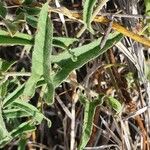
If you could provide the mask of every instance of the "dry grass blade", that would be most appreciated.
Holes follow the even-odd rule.
[[[112,146],[114,150],[114,148],[120,150],[119,146],[115,144],[108,144],[110,145],[106,145],[94,147],[86,147],[85,150],[97,150],[110,149]]]
[[[106,128],[111,136],[111,138],[112,136],[115,141],[119,146],[120,148],[121,146],[122,145],[120,139],[114,134],[114,130],[113,132],[109,127],[109,124],[100,116],[101,119],[103,124],[104,124]]]
[[[70,111],[69,110],[61,100],[59,96],[57,95],[56,94],[56,99],[66,114],[71,120],[72,118],[72,116]]]
[[[68,33],[65,21],[64,15],[61,13],[59,13],[60,20],[62,21],[65,31],[67,37],[68,37]],[[57,7],[58,8],[62,7],[61,6],[58,0],[55,0],[55,3]]]
[[[76,131],[75,132],[76,124],[76,116],[75,107],[78,100],[79,99],[78,94],[76,91],[76,88],[74,88],[74,90],[72,98],[72,103],[71,112],[72,116],[71,123],[71,132],[70,137],[71,135],[70,140],[70,150],[74,150],[76,146],[75,145],[75,141],[76,143],[75,139]]]
[[[127,120],[126,122],[124,122],[121,120],[120,119],[121,125],[121,127],[123,131],[122,132],[122,143],[125,143],[121,146],[123,146],[123,149],[132,150],[131,141],[130,143],[131,138],[130,140],[130,134],[129,136],[130,133],[128,125],[128,124]]]
[[[123,119],[125,121],[126,121],[131,118],[135,118],[134,117],[139,115],[145,112],[146,110],[147,112],[148,107],[146,106],[144,107],[133,113],[132,113],[128,116]]]
[[[140,77],[143,83],[145,83],[145,76],[143,72],[144,68],[141,68],[141,67],[139,63],[138,58],[135,54],[130,52],[122,43],[123,42],[119,42],[115,44],[118,49],[132,62],[138,71]]]

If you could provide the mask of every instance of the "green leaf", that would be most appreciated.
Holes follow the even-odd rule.
[[[20,135],[25,134],[23,133],[28,133],[34,131],[36,129],[34,124],[30,121],[26,121],[28,122],[25,122],[21,124],[15,129],[10,132],[11,136],[14,138],[19,136]]]
[[[7,89],[9,82],[8,80],[5,81],[1,84],[0,82],[0,97],[2,100],[5,96],[6,97],[8,91],[7,90]]]
[[[93,33],[94,32],[91,26],[92,15],[93,9],[96,3],[96,0],[85,0],[83,12],[83,20],[86,26],[89,30],[90,31]]]
[[[10,135],[6,128],[5,124],[2,113],[2,102],[0,97],[0,147],[1,145],[1,144],[6,143],[4,142],[8,140],[4,140],[5,138],[10,139]]]
[[[87,102],[85,106],[84,115],[84,120],[82,132],[82,135],[79,147],[78,149],[81,150],[83,150],[87,144],[90,138],[90,136],[92,132],[93,125],[92,125],[95,112],[96,106],[91,102],[92,103],[88,102]]]
[[[63,49],[68,49],[69,45],[73,44],[75,42],[79,41],[79,40],[75,38],[61,37],[54,37],[53,41],[53,45],[56,47],[59,47]]]
[[[54,100],[54,89],[55,91],[53,84],[50,73],[52,72],[51,66],[51,62],[52,46],[53,31],[53,27],[52,23],[48,17],[47,19],[46,30],[45,41],[43,58],[43,75],[45,82],[46,80],[47,87],[46,100],[47,104],[52,104]]]
[[[22,3],[27,5],[31,4],[36,0],[23,0],[23,2]]]
[[[4,137],[3,139],[0,140],[0,148],[2,148],[13,139],[10,134],[8,133],[7,136]],[[1,131],[0,131],[1,132]],[[0,134],[1,134],[1,133]]]
[[[38,19],[35,17],[31,15],[27,15],[26,18],[27,23],[34,28],[38,27],[37,26]]]
[[[105,52],[117,42],[122,38],[122,35],[117,33],[113,33],[115,34],[110,34],[106,43],[103,49],[100,49],[100,40],[102,39],[99,39],[95,41],[80,47],[72,49],[71,51],[73,52],[77,59],[78,60],[74,62],[71,57],[69,53],[68,52],[64,52],[52,58],[53,63],[57,63],[60,67],[61,68],[60,71],[58,71],[54,77],[53,81],[55,86],[56,87],[64,81],[62,80],[65,80],[69,74],[69,73],[75,69],[79,68],[91,60],[99,56]]]
[[[7,92],[7,87],[9,82],[5,76],[4,73],[9,70],[12,65],[14,65],[15,61],[11,61],[9,62],[5,60],[2,60],[0,57],[0,98],[2,98],[2,99],[6,96]]]
[[[0,45],[6,45],[4,46],[11,45],[33,45],[34,43],[33,36],[26,34],[17,32],[14,36],[13,34],[13,37],[9,34],[10,33],[3,30],[0,30]],[[53,46],[62,48],[63,49],[67,49],[69,45],[70,45],[74,42],[78,41],[79,40],[75,38],[61,37],[53,37]]]
[[[13,36],[13,37],[9,34],[10,33],[2,30],[0,30],[0,46],[2,45],[6,45],[4,46],[9,45],[32,45],[33,43],[33,37],[29,35],[21,33],[17,33],[14,35]]]
[[[32,123],[30,122],[32,121],[27,121],[29,122],[25,122],[21,124],[15,129],[10,132],[7,136],[8,137],[2,138],[4,139],[0,141],[0,148],[4,147],[5,145],[11,142],[11,140],[12,140],[17,137],[23,134],[31,132],[35,130],[36,129],[34,124]]]
[[[23,92],[24,88],[24,84],[20,86],[15,89],[14,91],[4,98],[3,103],[3,108],[8,107],[11,103],[12,105],[12,101],[13,103],[20,95],[21,97],[21,95]]]
[[[145,9],[146,13],[149,13],[150,15],[150,1],[148,0],[144,0],[145,6],[146,8]]]
[[[39,16],[37,29],[37,33],[35,37],[35,41],[34,48],[32,55],[32,72],[31,76],[27,82],[25,88],[23,95],[26,96],[27,99],[33,96],[34,94],[37,82],[39,81],[44,72],[45,65],[45,61],[47,63],[50,63],[46,57],[46,54],[48,58],[48,50],[49,52],[51,48],[52,43],[51,45],[52,36],[51,29],[49,32],[50,25],[49,27],[48,12],[48,3],[45,3],[42,8]],[[48,38],[49,36],[50,38],[50,39]],[[50,55],[50,52],[49,53]]]
[[[0,141],[4,138],[8,136],[9,133],[8,132],[6,128],[5,123],[3,119],[2,114],[1,105],[0,108]]]
[[[78,150],[83,150],[87,144],[90,138],[92,131],[93,125],[93,121],[96,107],[99,105],[101,105],[103,102],[103,96],[105,95],[99,95],[98,99],[92,101],[84,100],[84,107],[85,105],[84,112],[84,119],[83,124],[82,135],[81,140],[79,145]]]
[[[7,13],[7,11],[6,7],[5,7],[3,2],[0,2],[0,17],[6,18],[5,17]]]
[[[36,129],[34,124],[32,123],[30,122],[32,121],[29,121],[25,122],[21,124],[15,129],[10,132],[11,136],[14,138],[19,136],[20,135],[25,134],[23,133],[28,133],[34,131]]]
[[[23,9],[21,11],[25,12],[29,15],[35,16],[39,15],[39,14],[41,10],[39,7],[35,7],[23,6]],[[20,13],[20,12],[19,11],[19,13]]]
[[[9,70],[12,65],[14,65],[15,61],[7,61],[0,58],[0,71],[5,72]]]
[[[23,7],[18,7],[16,11],[16,15],[21,14],[19,13],[24,13],[30,15],[35,16],[39,15],[41,8],[37,6],[33,7],[34,3],[33,5],[31,4],[27,5],[29,4],[26,5],[25,3],[21,6]]]
[[[109,106],[114,110],[116,111],[116,114],[120,113],[122,109],[122,106],[120,102],[118,102],[120,101],[115,98],[111,96],[107,96],[106,98],[108,99]]]
[[[16,107],[26,112],[32,116],[37,122],[37,124],[40,124],[44,118],[47,122],[48,122],[48,123],[50,127],[51,123],[49,119],[47,118],[40,112],[39,111],[37,108],[27,102],[24,101],[20,99],[18,99],[12,103],[12,106]]]
[[[9,109],[3,110],[4,118],[18,118],[32,116],[32,115],[27,112],[22,110],[18,108],[14,108],[16,109]]]
[[[80,47],[70,50],[75,56],[77,60],[75,61],[72,60],[72,56],[68,53],[68,51],[63,52],[60,54],[56,55],[52,55],[52,63],[55,63],[59,65],[60,67],[60,71],[56,72],[53,77],[53,83],[56,88],[58,86],[68,77],[69,73],[75,69],[79,68],[91,60],[99,56],[105,52],[117,42],[122,39],[123,35],[116,32],[114,33],[109,35],[108,40],[103,48],[104,49],[100,49],[100,42],[101,38],[96,40],[95,41]],[[40,86],[45,83],[42,79],[38,84],[38,86]]]
[[[4,22],[7,29],[10,35],[13,37],[18,30],[18,28],[16,24],[14,23],[13,22],[13,21],[6,19],[8,20],[3,20],[3,22]]]
[[[150,82],[150,64],[147,62],[145,62],[144,71],[146,77]]]
[[[20,137],[18,145],[18,149],[16,150],[26,150],[26,146],[28,141],[27,136],[25,138],[24,134],[22,137]]]
[[[145,15],[146,15],[150,16],[150,0],[144,0],[145,6]],[[146,22],[147,22],[147,26],[148,26],[147,30],[150,34],[150,19],[147,19]]]

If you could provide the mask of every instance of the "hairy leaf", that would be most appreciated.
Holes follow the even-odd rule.
[[[96,0],[85,0],[83,12],[83,20],[88,29],[92,32],[93,32],[93,30],[91,26],[92,14],[94,6],[96,2]]]
[[[27,112],[22,110],[18,108],[12,108],[14,109],[9,109],[3,110],[4,118],[18,118],[32,116],[32,115]]]
[[[12,106],[16,107],[22,110],[27,112],[29,114],[33,116],[33,117],[37,122],[37,124],[40,124],[44,118],[48,123],[50,127],[51,123],[50,120],[45,117],[37,108],[27,102],[24,101],[20,99],[18,99],[12,103]]]
[[[36,129],[34,124],[30,121],[26,121],[28,122],[25,122],[19,125],[17,128],[10,132],[10,133],[12,137],[16,137],[23,134],[24,133],[28,133],[34,131]]]
[[[144,0],[145,6],[145,15],[146,15],[150,16],[150,1],[148,0]],[[146,20],[148,28],[149,29],[147,29],[150,34],[150,19],[148,19]]]
[[[10,33],[3,30],[0,30],[0,45],[6,46],[9,45],[32,45],[34,44],[34,40],[33,36],[26,34],[17,32],[14,36],[13,34],[13,37],[9,34]],[[70,45],[74,42],[78,41],[79,40],[75,38],[61,37],[53,37],[53,46],[62,48],[63,49],[67,49],[69,45]]]
[[[19,97],[23,92],[24,88],[24,84],[20,86],[15,89],[14,91],[4,98],[3,103],[3,108],[7,107]]]
[[[67,49],[69,45],[70,45],[74,42],[78,41],[79,40],[75,38],[61,37],[54,37],[53,41],[53,45],[57,47],[64,48],[62,49]]]
[[[53,63],[57,63],[61,68],[54,77],[53,82],[54,80],[54,84],[56,87],[62,82],[66,79],[70,72],[82,66],[91,60],[97,57],[105,52],[117,42],[122,38],[122,35],[117,33],[113,34],[110,34],[108,40],[103,48],[101,50],[99,44],[101,39],[95,40],[97,41],[92,42],[89,44],[76,48],[75,48],[71,50],[74,54],[75,55],[77,60],[75,61],[73,61],[69,53],[67,52],[62,53],[57,56],[53,57],[52,59]]]
[[[27,121],[29,122],[25,122],[21,124],[13,130],[6,136],[8,137],[3,138],[0,142],[0,148],[3,148],[6,144],[10,143],[10,141],[19,136],[25,133],[28,133],[34,131],[36,129],[34,124],[32,123],[30,122],[32,121]]]
[[[47,35],[47,31],[49,27],[47,26],[48,20],[48,3],[45,3],[42,8],[39,16],[37,29],[37,33],[35,37],[34,49],[32,55],[32,72],[31,76],[28,80],[26,84],[25,89],[23,94],[25,97],[25,99],[27,99],[33,96],[33,94],[34,94],[37,82],[38,82],[43,74],[44,68],[44,56],[46,51],[49,51],[49,49],[48,49],[51,45],[52,44],[47,42],[51,42],[48,40],[50,39],[46,37]],[[50,45],[49,47],[45,47],[48,45]]]
[[[120,112],[121,112],[122,106],[120,102],[118,102],[120,101],[115,98],[111,96],[106,97],[108,98],[108,102],[110,107],[114,110],[115,110],[117,114]]]
[[[84,112],[84,119],[83,124],[82,135],[81,140],[79,145],[78,150],[83,150],[87,144],[90,138],[92,131],[93,125],[93,121],[96,107],[99,105],[101,105],[103,102],[103,96],[105,95],[99,95],[98,99],[91,101],[87,100],[83,100],[84,102],[84,107],[85,105]]]
[[[0,17],[6,18],[5,17],[7,13],[7,10],[5,6],[4,7],[4,2],[1,2],[0,0]]]
[[[2,30],[0,30],[0,45],[31,45],[33,43],[33,39],[32,36],[25,34],[21,33],[17,33],[14,35],[13,36],[13,37],[9,34],[10,33]]]
[[[8,136],[9,133],[8,132],[6,128],[5,123],[2,116],[2,110],[0,105],[0,141],[4,138]]]
[[[47,18],[46,31],[45,39],[48,39],[45,42],[44,48],[43,61],[43,75],[44,79],[46,82],[47,86],[46,101],[48,104],[52,104],[54,100],[54,89],[55,91],[51,77],[52,68],[51,67],[51,61],[52,47],[52,43],[53,31],[53,27],[52,22],[48,19],[50,18]]]

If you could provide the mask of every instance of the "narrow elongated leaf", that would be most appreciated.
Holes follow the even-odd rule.
[[[49,42],[49,38],[45,37],[47,36],[47,28],[50,28],[47,26],[48,22],[48,3],[45,3],[42,8],[39,16],[37,29],[37,33],[35,37],[35,41],[34,48],[32,56],[32,74],[28,81],[27,81],[23,95],[25,96],[25,100],[27,97],[27,99],[33,96],[33,94],[34,94],[37,82],[38,82],[43,74],[44,68],[44,64],[43,66],[44,60],[45,51],[47,51],[48,51],[50,46],[48,47],[45,46],[50,45],[52,44],[47,42]],[[46,47],[46,50],[45,49]]]
[[[13,36],[13,37],[9,34],[10,33],[2,30],[0,30],[0,45],[31,45],[33,42],[33,37],[29,35],[21,33],[17,33],[14,35]]]
[[[14,23],[13,22],[13,21],[7,19],[3,21],[10,35],[13,37],[18,30],[18,28],[16,24]]]
[[[27,5],[32,4],[33,1],[34,3],[34,0],[21,0],[24,2],[21,2]]]
[[[2,148],[13,139],[12,138],[10,135],[10,134],[6,134],[8,135],[6,136],[0,140],[0,148]],[[0,134],[1,134],[1,133],[0,132]]]
[[[3,108],[7,107],[20,96],[23,92],[24,88],[24,84],[22,85],[17,88],[11,93],[6,97],[5,98],[3,101]]]
[[[37,26],[38,19],[35,17],[31,15],[27,15],[26,18],[26,22],[31,26],[34,28],[38,27]]]
[[[34,50],[33,49],[32,64],[32,77],[35,77],[40,78],[43,74],[43,62],[44,50],[47,38],[46,36],[47,26],[48,10],[48,3],[47,3],[45,4],[44,4],[42,8],[39,16],[37,29],[37,33],[35,37]]]
[[[89,44],[73,49],[72,50],[72,51],[76,57],[77,61],[73,61],[69,53],[67,52],[65,52],[53,58],[52,59],[53,63],[57,63],[61,68],[61,70],[57,72],[57,73],[54,77],[53,81],[55,86],[57,87],[62,81],[66,79],[70,72],[82,66],[91,60],[99,56],[105,52],[117,42],[122,38],[122,35],[117,33],[113,34],[110,34],[108,40],[103,48],[101,50],[99,44],[101,39],[99,39]]]
[[[30,35],[23,33],[18,32],[12,37],[10,36],[9,32],[2,30],[0,30],[0,36],[4,36],[14,38],[16,37],[17,38],[23,39],[27,40],[31,42],[32,41],[33,43],[33,37]]]
[[[7,130],[3,119],[2,114],[1,105],[0,108],[0,141],[4,138],[8,136],[9,134]]]
[[[41,123],[44,118],[46,121],[47,121],[49,126],[51,125],[51,123],[49,119],[47,118],[40,112],[39,111],[37,108],[27,102],[24,101],[20,99],[18,99],[12,103],[12,106],[17,107],[22,110],[25,111],[32,116],[33,116],[33,117],[37,122],[39,125]]]
[[[144,0],[145,6],[145,15],[146,15],[150,16],[150,1],[148,0]],[[149,29],[147,29],[150,34],[150,19],[148,19],[146,20],[148,28]]]
[[[83,12],[83,20],[88,29],[92,32],[93,32],[93,29],[91,27],[91,22],[93,9],[95,4],[97,0],[85,0],[85,2]]]
[[[24,117],[33,116],[27,112],[22,110],[18,108],[16,109],[9,109],[3,110],[4,118],[19,118]]]
[[[144,66],[145,68],[144,73],[145,71],[145,75],[150,82],[150,64],[145,62],[145,66]]]
[[[2,104],[1,106],[2,103],[0,98],[0,147],[1,145],[2,144],[6,142],[4,141],[8,141],[3,139],[7,138],[10,139],[10,135],[6,128],[5,124],[2,113]]]
[[[5,81],[1,84],[0,82],[0,98],[3,99],[7,94],[7,89],[9,82],[8,80]]]
[[[27,121],[29,122],[25,122],[21,124],[15,129],[10,132],[10,137],[8,134],[4,139],[0,141],[0,148],[4,147],[7,143],[11,143],[9,142],[20,135],[25,134],[23,133],[28,133],[34,131],[36,129],[35,126],[36,125],[32,125],[34,124],[30,122],[32,121]]]
[[[84,120],[83,127],[82,132],[83,130],[81,140],[79,147],[79,150],[82,150],[87,144],[90,138],[90,137],[92,130],[92,125],[95,112],[96,106],[95,107],[94,103],[86,102],[85,106],[84,115]]]
[[[0,70],[1,72],[5,72],[9,70],[12,65],[14,65],[15,61],[9,61],[9,62],[0,58]]]
[[[24,136],[23,136],[21,137],[20,138],[18,145],[18,150],[25,150],[28,140],[26,135],[26,137]]]
[[[18,13],[24,12],[24,11],[29,15],[35,16],[39,15],[39,14],[41,10],[39,7],[35,7],[23,6],[23,9],[19,10]]]
[[[7,13],[7,10],[5,5],[3,4],[5,3],[0,1],[0,17],[6,18],[5,17]]]
[[[13,37],[9,34],[10,33],[3,30],[0,30],[0,46],[3,45],[3,46],[12,45],[33,45],[34,43],[34,41],[33,36],[26,34],[17,32]],[[75,38],[61,37],[53,37],[53,46],[63,48],[61,49],[65,49],[74,42],[78,41],[79,40]]]
[[[24,133],[28,133],[33,131],[37,128],[34,127],[36,126],[32,124],[31,121],[27,121],[29,122],[25,122],[19,125],[17,128],[10,132],[11,136],[15,138],[16,137]]]
[[[12,45],[10,46],[17,45],[30,45],[33,43],[30,41],[25,39],[14,37],[13,38],[10,36],[0,36],[0,45]]]
[[[50,74],[52,72],[51,65],[51,61],[52,47],[52,43],[53,31],[53,27],[52,23],[49,18],[47,18],[46,31],[45,39],[48,39],[45,42],[44,48],[44,52],[43,57],[44,57],[43,62],[43,67],[44,65],[43,71],[43,75],[44,79],[46,82],[47,86],[46,101],[48,104],[52,104],[54,99],[54,89],[55,91],[53,84]]]
[[[90,138],[92,131],[93,125],[93,121],[96,107],[99,105],[101,105],[103,102],[103,96],[105,95],[101,95],[97,98],[99,99],[93,100],[95,101],[81,100],[84,101],[84,107],[85,105],[84,112],[84,119],[83,124],[82,135],[81,140],[79,145],[78,150],[83,150],[87,144]]]
[[[67,49],[69,45],[70,45],[74,42],[78,41],[79,40],[75,38],[61,37],[54,37],[53,41],[53,45],[56,47],[61,47],[59,48]]]

